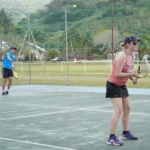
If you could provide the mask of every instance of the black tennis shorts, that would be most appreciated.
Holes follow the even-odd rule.
[[[120,86],[118,86],[108,81],[107,80],[106,87],[106,98],[119,98],[128,97],[129,96],[128,91],[126,85]]]
[[[12,69],[4,68],[2,68],[3,79],[4,78],[6,78],[13,77],[13,73]]]

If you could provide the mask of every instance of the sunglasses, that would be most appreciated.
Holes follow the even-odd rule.
[[[135,42],[133,42],[133,45],[137,45],[137,43]]]
[[[137,45],[137,42],[133,42],[133,45]],[[129,38],[132,43],[132,40],[130,36]]]

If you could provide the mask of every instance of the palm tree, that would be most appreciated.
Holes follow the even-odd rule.
[[[85,50],[86,48],[88,52],[88,49],[94,45],[93,42],[92,36],[91,32],[86,32],[83,36],[82,45],[81,49],[84,49],[84,56],[85,58],[87,54],[85,54]]]
[[[76,53],[77,48],[81,48],[82,44],[82,37],[78,30],[74,28],[72,28],[68,30],[68,46],[71,50],[73,54],[74,58],[75,58],[77,54]],[[63,33],[60,39],[61,39],[63,44],[64,46],[66,42],[65,37],[65,33]]]
[[[86,47],[93,46],[93,41],[91,32],[86,32],[83,36],[83,38],[82,47]]]

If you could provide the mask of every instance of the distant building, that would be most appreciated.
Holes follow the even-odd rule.
[[[39,56],[42,60],[44,57],[44,53],[47,51],[43,48],[39,47],[39,46],[32,43],[27,42],[27,44],[28,44],[32,47],[32,51],[35,55],[36,58],[39,59]],[[37,50],[38,50],[38,51],[37,52]]]
[[[3,50],[9,49],[9,46],[7,42],[0,40],[0,49]]]

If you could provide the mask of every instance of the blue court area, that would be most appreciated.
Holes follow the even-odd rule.
[[[150,134],[149,130],[150,130],[150,89],[128,89],[131,96],[131,107],[130,130],[135,133],[139,137],[139,141],[124,141],[124,146],[120,147],[116,147],[108,145],[106,143],[109,133],[110,118],[111,118],[113,110],[110,100],[105,98],[105,88],[101,87],[82,87],[42,85],[24,85],[20,86],[13,86],[10,92],[9,96],[0,96],[0,150],[114,150],[118,149],[125,150],[134,150],[132,149],[141,150],[148,150],[150,145],[149,140]],[[121,121],[116,134],[120,137],[122,130]]]

